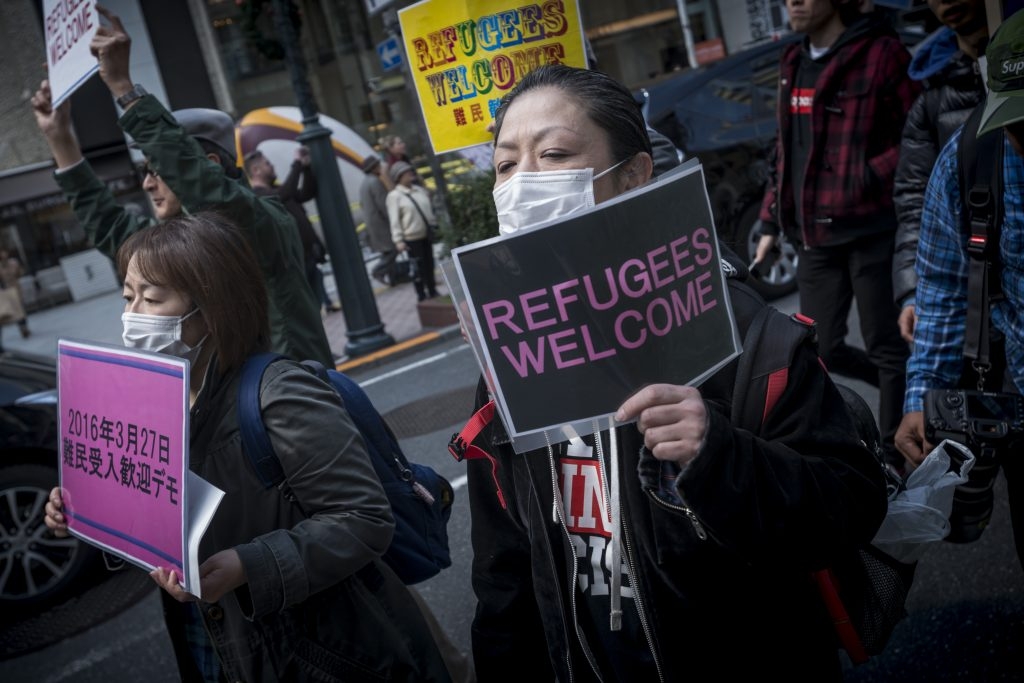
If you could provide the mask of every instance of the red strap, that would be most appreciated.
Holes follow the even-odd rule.
[[[788,380],[788,367],[773,372],[768,376],[764,411],[762,418],[763,423],[785,390]]]
[[[495,411],[495,402],[491,400],[483,406],[473,415],[460,432],[452,435],[447,448],[455,460],[460,462],[467,457],[468,448],[481,432],[493,419]]]
[[[801,313],[797,312],[792,315],[794,319],[801,323],[809,326],[813,326],[816,324],[814,319]]]
[[[477,411],[470,419],[460,432],[453,434],[448,445],[448,450],[455,460],[459,462],[484,458],[490,461],[492,478],[501,507],[507,510],[507,504],[498,477],[498,462],[496,458],[472,443],[487,425],[493,420],[495,413],[495,402],[491,400]]]
[[[834,575],[830,569],[826,569],[812,572],[812,576],[816,583],[820,594],[827,609],[840,642],[854,664],[860,664],[868,661],[868,655],[851,621],[836,587]]]
[[[844,605],[838,591],[834,574],[830,568],[816,571],[811,574],[830,617],[840,643],[854,664],[862,664],[868,660],[868,655]],[[770,374],[768,378],[764,414],[761,421],[765,419],[785,389],[788,379],[788,368],[784,368]],[[805,325],[814,326],[816,322],[811,318],[800,313],[794,313],[791,318]],[[828,371],[822,358],[818,355],[818,361],[823,370]]]

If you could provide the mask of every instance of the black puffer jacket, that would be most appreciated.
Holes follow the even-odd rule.
[[[917,51],[909,69],[910,76],[925,83],[926,89],[918,98],[909,113],[904,129],[894,188],[894,201],[899,223],[893,263],[893,291],[896,304],[905,305],[913,297],[918,279],[914,271],[924,194],[932,168],[940,152],[953,133],[961,126],[971,111],[984,98],[984,88],[977,62],[958,49],[955,33],[948,29],[943,29],[925,42]]]
[[[885,512],[885,494],[876,462],[858,442],[841,397],[810,348],[802,347],[793,358],[784,392],[756,434],[733,426],[729,416],[737,362],[730,363],[700,386],[709,412],[707,439],[698,457],[666,487],[676,490],[689,509],[656,501],[652,482],[664,473],[633,424],[617,428],[621,476],[618,487],[631,589],[646,632],[646,649],[658,666],[657,676],[632,676],[631,680],[689,681],[758,680],[774,673],[791,682],[840,681],[841,673],[833,632],[809,578],[809,570],[828,566],[851,548],[872,538]],[[577,569],[579,558],[562,515],[555,515],[556,491],[563,491],[565,444],[516,455],[497,417],[475,441],[499,460],[495,475],[488,460],[470,460],[467,470],[474,554],[472,580],[478,602],[472,633],[476,673],[480,681],[547,680],[587,682],[612,679],[613,660],[639,658],[637,642],[623,639],[621,651],[605,648],[589,633]],[[764,301],[751,289],[730,276],[729,289],[733,313],[742,337]],[[508,508],[501,509],[494,483],[499,482]],[[478,408],[489,398],[482,385],[477,398]],[[602,431],[603,452],[609,452],[609,432]]]

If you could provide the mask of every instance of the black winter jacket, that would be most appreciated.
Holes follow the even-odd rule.
[[[925,42],[916,53],[910,68],[911,77],[924,81],[926,89],[918,98],[909,113],[904,129],[899,162],[895,176],[894,201],[899,224],[896,236],[893,264],[893,292],[896,303],[902,306],[912,302],[918,279],[914,270],[925,190],[934,164],[941,150],[952,135],[964,122],[972,110],[984,97],[984,88],[977,62],[958,49],[955,35],[950,29],[944,29]]]
[[[759,680],[773,672],[788,681],[839,681],[842,675],[834,635],[808,573],[833,564],[856,544],[871,540],[884,514],[886,499],[879,466],[855,439],[852,423],[839,394],[810,347],[803,346],[792,363],[786,389],[756,435],[730,425],[730,409],[736,360],[700,386],[710,416],[706,442],[697,458],[669,484],[690,509],[669,505],[656,493],[662,472],[634,424],[618,428],[623,559],[631,568],[633,592],[662,681]],[[478,604],[472,630],[474,660],[479,680],[612,681],[612,674],[594,671],[596,643],[589,643],[576,618],[584,609],[574,570],[577,559],[564,524],[553,516],[556,464],[566,444],[516,455],[497,417],[475,442],[498,458],[497,475],[509,509],[499,506],[489,461],[470,460],[468,472],[474,556],[472,578]],[[731,301],[741,336],[764,301],[745,284],[729,280]],[[477,403],[488,400],[482,382]],[[607,431],[600,433],[607,454]]]

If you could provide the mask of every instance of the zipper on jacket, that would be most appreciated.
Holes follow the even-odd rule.
[[[612,473],[610,479],[607,475],[600,427],[595,419],[593,426],[593,435],[605,502],[603,513],[607,518],[607,523],[611,531],[608,563],[610,567],[609,609],[610,631],[614,634],[622,629],[621,588],[621,546],[618,545],[620,537],[619,511],[621,504],[617,506],[619,489],[618,482],[618,461],[611,462]],[[611,458],[616,458],[616,436],[614,423],[610,421],[609,428],[609,453]]]
[[[592,669],[599,681],[603,680],[594,657],[581,633],[576,614],[576,588],[578,580],[578,561],[573,543],[565,521],[561,495],[559,488],[554,450],[548,441],[549,462],[553,497],[553,505],[554,521],[559,524],[571,556],[571,569],[569,585],[569,590],[572,624],[579,643]],[[566,663],[569,673],[570,683],[573,679],[571,648],[567,646]]]
[[[633,597],[638,613],[642,628],[658,674],[659,681],[665,681],[662,666],[655,647],[650,625],[647,617],[641,593],[637,571],[633,556],[631,538],[629,531],[628,518],[624,510],[622,514],[623,524],[623,535],[626,561],[629,568]]]
[[[709,536],[703,524],[694,512],[691,510],[680,493],[680,499],[683,500],[683,505],[677,505],[665,501],[648,489],[646,492],[655,503],[664,508],[679,512],[685,515],[693,527],[696,534],[701,541],[706,541]]]
[[[688,505],[681,492],[677,490],[680,500],[684,503],[681,505],[677,505],[664,500],[649,489],[644,489],[648,496],[659,506],[684,514],[691,523],[698,538],[702,541],[708,540],[709,536],[705,527],[698,517]],[[644,446],[640,446],[640,457],[642,457],[642,453]]]
[[[689,506],[681,492],[677,492],[683,504],[679,505],[665,501],[651,489],[643,489],[649,498],[659,507],[684,514],[691,523],[699,540],[704,541],[710,539],[720,547],[732,554],[749,568],[753,567],[752,563],[741,553],[730,545],[723,542],[720,537],[715,534],[714,530],[706,526]],[[641,446],[641,450],[645,447]]]

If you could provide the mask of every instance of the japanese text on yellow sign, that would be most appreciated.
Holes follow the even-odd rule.
[[[504,0],[426,0],[401,11],[399,17],[410,72],[415,85],[434,152],[447,152],[490,141],[492,135],[486,131],[502,98],[526,74],[541,65],[558,64],[586,67],[583,32],[576,0],[553,0],[525,5]]]

